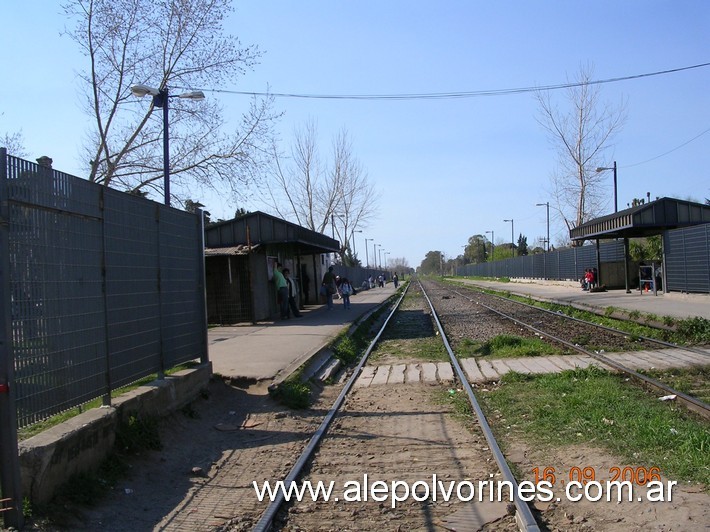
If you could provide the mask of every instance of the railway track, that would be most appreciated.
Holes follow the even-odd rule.
[[[274,528],[286,530],[378,530],[479,529],[494,521],[496,530],[539,530],[531,509],[518,495],[518,483],[509,468],[467,380],[451,349],[428,298],[423,294],[413,297],[416,303],[403,311],[398,309],[404,299],[403,294],[359,362],[331,409],[284,481],[287,486],[300,479],[314,485],[334,482],[336,487],[350,487],[349,500],[347,490],[339,491],[339,500],[286,504],[283,492],[268,507],[254,529],[258,531]],[[450,361],[434,363],[434,382],[425,388],[420,385],[428,380],[425,371],[401,373],[409,381],[382,387],[376,395],[364,384],[363,371],[371,354],[386,331],[397,337],[398,328],[416,341],[434,338],[444,344]],[[444,397],[455,382],[464,388],[477,419],[477,426],[471,431],[452,418],[450,405],[435,398]],[[498,501],[497,486],[510,490],[512,501]],[[400,324],[390,324],[399,311]],[[478,501],[475,505],[466,504],[466,499]],[[414,359],[412,366],[422,365]]]
[[[680,348],[674,344],[638,335],[633,336],[624,332],[516,301],[478,291],[460,291],[431,281],[426,283],[430,291],[436,291],[441,301],[441,293],[451,294],[472,304],[482,307],[540,337],[544,337],[555,343],[563,346],[567,351],[580,353],[584,358],[556,357],[543,361],[559,368],[551,367],[553,371],[588,365],[590,360],[598,362],[602,367],[623,373],[645,386],[650,387],[665,396],[671,396],[684,406],[705,418],[710,420],[710,405],[694,396],[681,392],[662,382],[636,370],[656,367],[686,367],[710,365],[710,351],[688,347]],[[511,370],[524,370],[524,366],[518,366],[512,363],[498,362],[499,375]],[[586,343],[591,343],[594,347],[581,345],[575,339],[586,338]],[[475,365],[469,364],[469,375],[473,374],[476,380]],[[612,350],[619,350],[622,354],[614,354]],[[491,375],[490,367],[483,365]],[[669,362],[667,358],[675,358],[674,362]]]

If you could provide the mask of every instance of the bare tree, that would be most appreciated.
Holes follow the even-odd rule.
[[[599,85],[593,84],[591,66],[580,67],[577,80],[570,83],[565,96],[570,109],[563,112],[553,102],[551,92],[538,92],[536,96],[540,106],[540,115],[538,122],[547,130],[550,139],[558,154],[558,166],[551,178],[552,193],[557,212],[569,229],[578,226],[601,213],[610,196],[604,186],[608,176],[596,171],[597,167],[609,166],[607,155],[614,137],[624,124],[626,117],[624,101],[615,107],[601,101]]]
[[[296,131],[288,160],[274,148],[272,173],[265,200],[281,217],[294,220],[298,224],[323,234],[330,228],[331,234],[341,242],[341,255],[352,248],[350,244],[358,227],[365,227],[375,214],[377,206],[376,196],[365,172],[353,153],[353,148],[347,131],[342,130],[333,138],[331,154],[327,164],[322,162],[317,145],[317,125],[312,121]]]
[[[12,155],[18,157],[26,157],[27,153],[24,147],[24,139],[22,133],[21,132],[7,133],[0,137],[0,146],[5,147],[9,155]]]
[[[69,35],[81,47],[89,62],[89,69],[80,76],[88,89],[85,100],[87,111],[95,118],[94,130],[86,143],[85,150],[90,180],[108,186],[143,192],[162,190],[163,158],[161,144],[163,125],[161,113],[153,113],[153,106],[149,101],[136,99],[129,91],[131,84],[142,83],[177,94],[185,89],[205,87],[217,89],[226,82],[231,84],[256,63],[261,54],[255,46],[242,47],[236,38],[224,35],[222,22],[232,9],[230,0],[167,0],[163,2],[147,2],[140,0],[69,0],[63,6],[65,13],[77,23]],[[240,198],[246,185],[259,177],[263,165],[274,118],[271,98],[252,100],[234,131],[225,134],[223,110],[213,97],[198,103],[171,98],[169,108],[171,184],[179,199],[196,196],[196,190],[214,189]]]

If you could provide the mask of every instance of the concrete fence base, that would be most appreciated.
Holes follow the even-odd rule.
[[[19,443],[19,454],[23,497],[28,497],[33,504],[46,504],[53,498],[57,491],[72,475],[96,470],[104,459],[112,452],[117,430],[121,423],[127,421],[132,415],[163,417],[187,405],[199,395],[200,391],[206,388],[212,373],[211,362],[195,368],[184,370],[131,391],[113,400],[113,406],[92,409]]]

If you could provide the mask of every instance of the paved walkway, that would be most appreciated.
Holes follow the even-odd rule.
[[[636,289],[627,294],[624,289],[604,292],[585,292],[575,282],[541,281],[529,281],[525,280],[506,282],[483,281],[454,278],[454,280],[502,291],[508,291],[514,294],[571,305],[581,308],[591,308],[603,311],[607,306],[626,310],[677,318],[701,317],[710,320],[710,294],[659,293],[655,297],[652,292],[642,294]]]
[[[374,288],[351,296],[351,308],[347,310],[343,308],[341,300],[335,300],[333,309],[329,311],[325,305],[310,305],[302,312],[303,317],[280,321],[217,327],[208,330],[208,347],[214,373],[231,378],[244,378],[258,380],[275,380],[291,373],[329,344],[341,332],[359,318],[375,308],[395,293],[393,284],[388,282],[384,288]]]

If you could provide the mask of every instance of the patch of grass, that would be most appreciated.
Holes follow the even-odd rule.
[[[663,320],[663,324],[667,326],[668,327],[675,327],[676,325],[676,319],[670,316],[665,316],[661,319]]]
[[[701,400],[706,403],[710,403],[710,366],[681,369],[660,370],[656,369],[650,370],[639,370],[639,372],[662,382],[681,392]]]
[[[359,351],[356,340],[346,335],[345,335],[336,342],[332,349],[335,358],[339,359],[343,364],[347,365],[357,360],[358,359]]]
[[[438,404],[447,404],[451,406],[454,417],[465,422],[469,422],[475,418],[475,416],[467,395],[463,389],[450,388],[448,389],[442,389],[435,392],[434,399]]]
[[[639,464],[645,467],[660,467],[662,474],[675,480],[687,480],[710,484],[710,426],[675,405],[658,401],[656,397],[624,382],[623,378],[592,366],[586,369],[571,370],[558,374],[524,376],[507,374],[498,388],[479,397],[488,418],[493,419],[496,432],[513,431],[544,445],[595,443],[628,460],[630,464]]]
[[[695,317],[677,321],[676,335],[686,338],[691,342],[697,344],[710,343],[710,320],[699,317]]]
[[[431,338],[423,338],[392,340],[381,341],[371,355],[370,360],[375,362],[385,356],[390,356],[405,359],[419,359],[425,361],[448,361],[449,357],[441,340],[437,337]]]
[[[301,373],[299,372],[275,387],[269,389],[269,394],[282,404],[292,409],[305,409],[309,407],[311,402],[311,389],[308,383],[303,382],[301,378]]]
[[[463,358],[472,357],[503,358],[530,357],[535,356],[547,356],[560,354],[559,350],[553,346],[537,338],[530,339],[512,335],[499,335],[484,343],[479,343],[468,341],[462,341],[457,348],[457,354]]]
[[[128,417],[127,421],[121,423],[116,433],[115,446],[119,452],[131,455],[138,454],[146,450],[162,450],[162,444],[160,437],[158,419],[151,417],[133,414]]]

